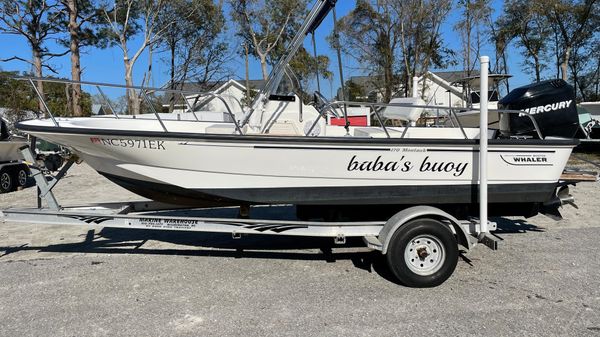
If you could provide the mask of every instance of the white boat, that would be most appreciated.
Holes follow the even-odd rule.
[[[463,89],[463,95],[465,98],[465,109],[458,112],[457,117],[461,125],[465,127],[478,127],[480,118],[479,110],[480,106],[480,101],[481,91],[480,93],[481,81],[480,76],[470,76],[458,80],[452,83],[453,86],[457,86]],[[498,129],[499,115],[496,111],[498,108],[498,102],[500,98],[500,85],[503,81],[507,81],[513,75],[503,74],[489,74],[488,79],[488,87],[492,89],[488,93],[489,98],[487,103],[489,111],[488,116],[488,126]]]
[[[3,118],[0,118],[0,164],[15,161],[22,159],[22,158],[19,152],[19,148],[27,144],[25,141],[14,140],[9,133],[7,123]]]
[[[22,141],[0,141],[0,163],[13,162],[11,161],[21,160],[21,156],[18,149],[27,144],[23,141]]]
[[[578,104],[578,105],[591,115],[592,119],[599,120],[600,120],[600,102],[582,102]]]
[[[332,7],[330,1],[319,0],[280,61],[274,68],[265,86],[257,96],[252,107],[238,123],[214,123],[155,115],[131,118],[55,118],[22,122],[17,125],[19,129],[32,135],[69,148],[98,172],[117,184],[148,198],[173,204],[202,205],[209,203],[232,204],[363,205],[392,205],[396,208],[416,204],[442,205],[455,214],[474,215],[478,210],[478,170],[479,128],[351,127],[326,125],[324,115],[330,112],[343,113],[346,102],[328,102],[316,94],[316,103],[311,105],[291,101],[287,97],[273,96],[285,72],[285,67],[301,45],[306,35]],[[485,135],[489,140],[489,174],[488,178],[490,214],[533,215],[549,206],[556,207],[556,190],[563,186],[561,174],[577,140],[559,138],[515,139],[492,129]],[[396,116],[405,114],[410,121],[419,114],[400,105],[384,105],[383,115]],[[228,111],[233,116],[240,111]]]

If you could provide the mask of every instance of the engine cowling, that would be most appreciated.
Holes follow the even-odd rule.
[[[579,130],[579,121],[575,93],[572,86],[560,79],[554,79],[531,84],[515,89],[499,101],[498,109],[520,110],[532,115],[539,127],[543,137],[553,136],[557,137],[574,138]],[[500,130],[503,136],[537,136],[534,125],[529,117],[522,114],[502,114],[500,118]]]

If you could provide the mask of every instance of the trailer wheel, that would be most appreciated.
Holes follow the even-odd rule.
[[[20,165],[16,170],[16,181],[17,187],[23,187],[23,188],[27,186],[27,184],[29,176],[29,169],[24,165]]]
[[[458,259],[458,245],[455,236],[445,224],[433,219],[417,219],[407,223],[399,228],[392,236],[386,257],[389,268],[397,279],[403,284],[410,287],[434,287],[440,285],[449,278],[455,269]]]
[[[14,188],[15,181],[14,177],[11,171],[7,168],[3,168],[5,169],[0,170],[0,193],[4,193],[11,192]]]

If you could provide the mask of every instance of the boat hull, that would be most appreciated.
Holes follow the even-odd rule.
[[[478,140],[450,139],[446,140],[400,139],[329,138],[184,134],[175,133],[104,130],[82,130],[66,128],[36,128],[21,126],[26,131],[46,140],[69,147],[91,166],[112,181],[135,193],[155,200],[187,205],[286,203],[301,205],[347,205],[476,204],[478,199]],[[490,140],[489,159],[489,201],[493,204],[540,204],[551,200],[564,167],[576,142],[571,140],[538,141],[532,140]]]
[[[0,163],[9,162],[23,159],[19,151],[19,148],[27,144],[26,142],[14,141],[2,141],[0,144]]]

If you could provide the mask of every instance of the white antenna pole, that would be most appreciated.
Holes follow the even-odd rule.
[[[488,136],[488,78],[489,56],[480,56],[480,63],[481,70],[480,77],[480,126],[479,169],[479,174],[480,218],[480,234],[484,235],[489,232],[488,227],[488,182],[487,178]]]

